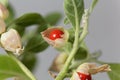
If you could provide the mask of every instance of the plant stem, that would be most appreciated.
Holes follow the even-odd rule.
[[[12,53],[8,52],[9,56],[15,60],[23,71],[31,80],[36,80],[36,79],[30,71],[17,59]]]
[[[76,21],[75,34],[75,38],[72,51],[71,52],[65,63],[64,67],[63,68],[56,78],[55,80],[63,80],[65,76],[65,75],[67,72],[69,68],[69,66],[72,60],[78,49],[79,43],[79,36],[80,26],[78,16],[76,5],[74,1],[72,1],[75,8],[74,7],[75,13],[75,18],[76,16],[75,21]]]
[[[79,44],[75,44],[74,47],[73,49],[72,50],[66,62],[65,63],[64,67],[63,68],[56,78],[55,80],[64,80],[62,79],[66,76],[65,75],[67,72],[69,68],[69,66],[77,50],[77,47],[75,47],[76,46]]]
[[[56,78],[55,80],[63,80],[65,76],[65,75],[67,72],[69,68],[69,66],[71,62],[74,57],[74,55],[75,55],[77,51],[79,46],[82,42],[86,36],[88,32],[88,20],[89,16],[92,11],[98,0],[93,0],[93,2],[91,6],[90,5],[90,9],[88,9],[85,13],[84,17],[85,23],[83,23],[83,31],[81,35],[80,34],[80,38],[79,39],[80,26],[78,16],[79,18],[77,11],[77,7],[74,1],[75,0],[72,0],[73,5],[74,5],[75,19],[76,24],[75,29],[75,39],[73,44],[73,48],[68,58],[67,59],[63,68]]]
[[[92,12],[98,1],[99,0],[93,0],[91,5],[89,9],[89,13],[93,13]]]
[[[85,10],[85,13],[83,19],[84,17],[82,26],[83,28],[83,34],[82,32],[81,36],[79,40],[79,43],[81,43],[88,33],[88,21],[89,17],[92,12],[98,1],[99,0],[93,0],[91,6],[90,4],[90,8],[87,10]]]

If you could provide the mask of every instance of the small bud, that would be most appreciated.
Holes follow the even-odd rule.
[[[58,27],[54,28],[49,28],[41,33],[43,38],[45,38],[43,39],[51,45],[57,48],[64,46],[64,45],[68,38],[68,32],[62,28],[61,27]]]
[[[14,54],[18,56],[19,54],[20,56],[20,54],[23,50],[21,44],[20,36],[19,35],[17,31],[13,29],[10,29],[9,31],[2,34],[1,37],[1,43],[2,45],[5,50],[13,52]]]
[[[49,70],[49,71],[58,72],[62,69],[65,62],[68,56],[68,54],[64,53],[60,53],[62,54],[58,54],[53,61],[53,62]]]
[[[8,17],[9,13],[6,7],[1,3],[0,4],[0,16],[2,19],[6,19]]]
[[[1,35],[4,31],[5,33],[6,27],[6,25],[3,19],[0,18],[0,33]]]

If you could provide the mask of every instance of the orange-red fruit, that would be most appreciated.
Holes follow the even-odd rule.
[[[79,74],[80,80],[92,80],[90,73],[89,75],[83,73],[77,72],[78,76]]]
[[[59,29],[56,29],[52,30],[49,34],[49,39],[54,40],[59,39],[57,38],[62,38],[62,35],[65,33],[61,30]]]

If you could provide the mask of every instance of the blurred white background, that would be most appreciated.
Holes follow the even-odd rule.
[[[103,54],[99,59],[107,62],[113,61],[111,62],[118,62],[120,63],[120,42],[120,35],[119,37],[120,31],[120,0],[99,0],[99,1],[95,9],[92,14],[90,19],[89,34],[86,39],[87,44],[91,52],[97,51],[98,50],[102,50]],[[10,0],[8,1],[12,4],[16,11],[16,17],[18,17],[24,14],[25,13],[31,12],[35,12],[39,13],[43,15],[47,14],[48,12],[57,11],[61,12],[64,16],[63,5],[63,0]],[[51,47],[45,51],[39,54],[37,54],[39,58],[39,62],[34,72],[34,73],[38,80],[53,80],[49,75],[47,71],[53,59],[58,52],[56,51]],[[97,80],[109,80],[109,79],[105,73],[101,73],[94,76],[94,79]],[[85,0],[86,5],[88,6],[92,0]],[[59,24],[60,25],[65,26],[63,23],[63,18]]]

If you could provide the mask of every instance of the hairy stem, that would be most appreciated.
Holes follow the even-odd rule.
[[[75,12],[75,16],[76,18],[75,19],[76,23],[75,34],[75,38],[72,51],[71,52],[65,63],[64,67],[63,68],[56,78],[55,80],[63,80],[65,76],[65,75],[67,72],[69,68],[69,66],[72,60],[78,49],[79,43],[79,36],[80,26],[78,16],[76,5],[74,1],[72,0],[73,4],[75,8],[74,7]]]
[[[75,29],[75,40],[74,41],[72,50],[68,58],[67,59],[63,68],[56,78],[55,80],[63,80],[65,76],[66,73],[68,72],[70,64],[71,64],[71,62],[75,55],[81,42],[83,41],[86,36],[88,32],[88,18],[93,9],[96,4],[98,0],[93,0],[93,2],[91,6],[90,5],[90,9],[87,10],[85,15],[84,16],[85,20],[84,18],[85,22],[84,24],[83,22],[83,31],[80,36],[79,38],[80,26],[78,17],[80,16],[78,16],[77,7],[74,1],[75,0],[72,0],[73,5],[74,5],[75,19],[76,24]]]

